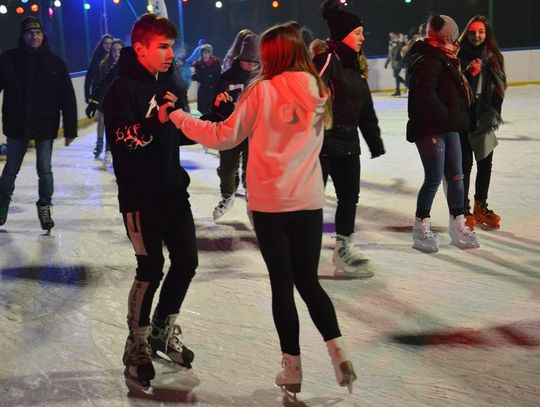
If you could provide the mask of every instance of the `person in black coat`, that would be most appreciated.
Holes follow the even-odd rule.
[[[477,222],[487,227],[498,228],[501,217],[488,208],[487,201],[492,169],[493,152],[498,143],[495,131],[502,122],[501,111],[507,85],[504,67],[504,58],[500,51],[487,18],[483,16],[477,15],[470,20],[459,39],[461,46],[458,56],[467,79],[472,87],[475,99],[471,107],[471,132],[460,134],[463,159],[464,185],[464,205],[466,213],[466,220],[469,227],[473,228]],[[477,163],[477,173],[475,183],[474,205],[473,214],[470,213],[469,189],[473,158],[473,152]]]
[[[111,46],[113,42],[113,36],[109,34],[104,34],[100,39],[95,48],[85,77],[84,86],[85,103],[89,103],[92,94],[99,84],[101,79],[100,66],[103,59],[109,54]]]
[[[51,52],[46,37],[43,33],[41,23],[37,18],[31,16],[23,19],[21,23],[21,34],[18,47],[7,51],[0,56],[0,91],[5,91],[2,111],[3,131],[7,138],[7,160],[0,179],[0,226],[6,222],[11,197],[15,188],[15,180],[20,169],[30,140],[36,140],[36,166],[39,179],[38,186],[39,198],[36,204],[41,227],[48,232],[54,225],[50,211],[54,186],[51,164],[53,141],[57,137],[60,121],[60,113],[62,114],[65,145],[69,145],[77,135],[77,110],[75,92],[65,63],[58,56]]]
[[[213,105],[210,120],[215,121],[224,121],[232,112],[232,108],[244,90],[259,71],[259,44],[257,35],[251,34],[244,38],[239,56],[233,59],[231,67],[220,75],[216,88],[218,93],[227,92],[233,103],[227,104]],[[247,139],[232,149],[219,151],[220,162],[217,170],[220,180],[220,190],[222,198],[213,211],[213,220],[218,220],[233,207],[237,188],[240,182],[239,169],[241,162],[242,168],[241,181],[246,189],[246,172],[248,156],[248,141]]]
[[[470,248],[479,247],[478,237],[465,224],[463,201],[463,178],[461,164],[461,151],[459,133],[469,131],[469,106],[472,101],[472,93],[468,84],[461,72],[457,52],[458,27],[453,19],[444,15],[434,15],[428,20],[427,33],[428,37],[423,41],[418,41],[412,46],[409,72],[411,72],[408,105],[407,141],[416,143],[424,169],[424,182],[418,194],[415,223],[413,229],[413,247],[424,252],[437,252],[439,247],[439,240],[431,231],[429,219],[433,201],[444,174],[448,185],[447,199],[450,216],[449,231],[453,244],[461,248]]]
[[[360,66],[360,49],[364,40],[362,20],[357,16],[341,9],[336,0],[328,0],[322,4],[324,18],[329,28],[330,38],[328,42],[329,50],[315,56],[314,63],[332,94],[332,103],[333,127],[325,132],[325,138],[320,158],[325,183],[329,175],[333,181],[338,202],[335,216],[336,244],[333,259],[336,269],[336,276],[345,276],[351,278],[371,277],[374,273],[362,266],[368,261],[354,245],[352,235],[354,231],[360,184],[360,143],[358,133],[359,128],[370,150],[372,159],[385,154],[383,142],[380,135],[380,130],[367,80]]]
[[[183,135],[169,120],[167,110],[184,107],[185,91],[178,88],[173,77],[173,44],[178,32],[170,20],[151,14],[144,14],[135,21],[131,34],[131,47],[122,48],[118,64],[118,75],[107,91],[103,104],[106,135],[113,157],[113,166],[118,186],[119,206],[129,239],[132,243],[137,261],[136,273],[128,299],[128,335],[123,359],[126,384],[147,389],[155,374],[151,355],[159,351],[167,355],[173,362],[190,368],[195,354],[181,343],[180,328],[175,322],[198,264],[195,229],[187,188],[190,182],[189,175],[180,163],[179,150]],[[153,299],[164,276],[163,269],[164,263],[163,246],[168,247],[170,266],[159,293],[159,298],[150,321]]]
[[[216,87],[221,71],[220,59],[213,55],[213,47],[209,44],[204,44],[201,48],[201,57],[193,63],[193,65],[195,72],[192,76],[192,80],[199,82],[199,85],[197,93],[197,108],[202,115],[210,112],[213,99],[216,93]]]

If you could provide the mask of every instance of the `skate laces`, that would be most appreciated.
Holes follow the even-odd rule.
[[[182,332],[180,327],[178,324],[174,324],[171,330],[170,328],[166,339],[166,348],[170,347],[176,351],[180,352],[182,351],[182,347],[183,345],[181,341],[181,336]]]
[[[423,220],[420,222],[421,228],[421,238],[425,240],[429,240],[434,238],[435,237],[435,233],[431,230],[429,222]]]
[[[136,341],[132,343],[132,349],[130,350],[129,357],[133,365],[138,366],[147,364],[151,362],[151,349],[149,343],[139,342]]]
[[[38,213],[39,217],[43,223],[47,223],[51,222],[52,218],[51,219],[50,206],[48,205],[44,205],[46,206],[38,206]]]

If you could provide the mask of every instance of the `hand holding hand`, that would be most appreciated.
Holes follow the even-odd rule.
[[[159,107],[158,118],[161,123],[166,123],[169,119],[169,115],[174,109],[175,104],[178,99],[176,95],[169,91],[167,91],[162,99],[162,103]]]
[[[217,107],[222,103],[225,102],[231,102],[233,101],[233,97],[227,92],[225,91],[219,94],[218,94],[214,100],[214,106]]]

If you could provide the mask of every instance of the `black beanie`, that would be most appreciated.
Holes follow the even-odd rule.
[[[331,39],[339,41],[343,40],[347,35],[360,26],[363,26],[363,22],[360,17],[352,13],[346,11],[339,8],[338,0],[327,0],[321,5],[323,18],[325,19],[329,30]]]
[[[249,35],[245,37],[242,43],[241,50],[238,58],[242,61],[253,62],[260,63],[259,50],[259,43],[258,36],[254,34],[255,35]]]
[[[31,16],[27,16],[21,21],[20,28],[20,35],[22,36],[28,31],[34,29],[42,30],[42,26],[40,21],[38,18]]]

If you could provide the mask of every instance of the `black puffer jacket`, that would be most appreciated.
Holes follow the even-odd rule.
[[[359,127],[373,158],[385,153],[377,118],[373,105],[371,94],[368,83],[359,66],[359,55],[346,45],[339,41],[329,41],[330,51],[317,55],[314,59],[315,66],[319,72],[323,71],[321,76],[329,88],[332,96],[333,128],[325,132],[324,144],[321,154],[340,156],[360,154],[360,145],[357,128]]]
[[[4,98],[2,110],[3,132],[8,137],[23,140],[34,139],[39,141],[52,139],[57,137],[60,120],[60,112],[62,112],[64,131],[64,136],[68,138],[75,138],[77,134],[77,110],[75,92],[66,66],[62,59],[51,52],[45,37],[41,46],[32,53],[21,38],[19,42],[19,46],[0,55],[0,92],[4,90]]]
[[[409,120],[407,124],[407,140],[413,142],[422,137],[436,135],[451,132],[467,132],[469,128],[469,103],[466,95],[465,84],[456,64],[459,64],[458,60],[452,61],[440,50],[422,41],[416,41],[411,49],[411,58],[409,63],[410,81],[409,86],[408,109]]]

